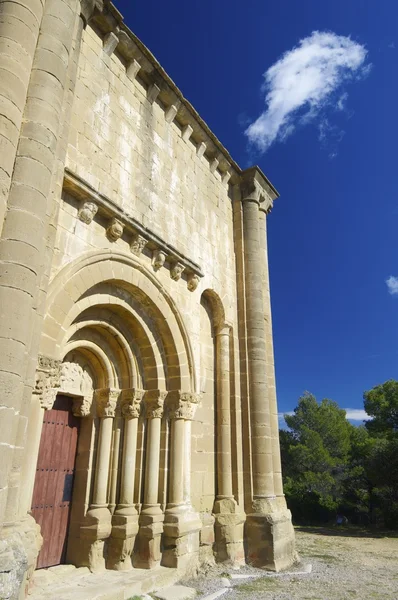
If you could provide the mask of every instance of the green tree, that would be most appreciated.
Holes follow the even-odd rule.
[[[285,480],[285,492],[295,518],[300,521],[324,521],[332,518],[342,501],[344,488],[343,484],[348,472],[348,461],[350,449],[350,436],[351,426],[346,419],[346,413],[333,401],[325,399],[318,403],[315,397],[307,392],[299,400],[293,415],[285,415],[286,422],[290,430],[286,432],[281,432],[281,449]]]
[[[366,427],[371,434],[375,436],[391,437],[398,433],[398,381],[393,380],[389,380],[384,383],[376,386],[369,391],[364,392],[364,405],[365,411],[373,418],[366,422]]]

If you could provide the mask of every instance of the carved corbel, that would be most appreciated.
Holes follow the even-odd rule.
[[[157,390],[150,390],[146,392],[145,391],[144,400],[146,408],[146,415],[148,419],[157,418],[162,418],[164,409],[164,401],[167,395],[167,391]]]
[[[97,412],[97,416],[101,418],[108,417],[114,417],[116,412],[117,401],[120,394],[120,390],[115,388],[103,388],[95,391],[95,396]]]
[[[142,252],[148,241],[147,239],[139,234],[135,234],[132,239],[130,246],[131,252],[133,252],[136,256],[140,256]]]
[[[121,413],[124,418],[129,419],[135,418],[139,418],[141,410],[142,400],[145,391],[133,388],[129,389],[122,390],[121,395]]]
[[[192,292],[196,290],[200,281],[200,279],[198,275],[196,274],[191,274],[188,279],[187,284],[187,286],[188,290]]]
[[[122,236],[124,228],[123,224],[121,221],[114,217],[111,221],[109,226],[106,231],[107,231],[107,236],[110,241],[114,242],[116,241]]]
[[[98,210],[98,206],[93,202],[89,201],[85,201],[87,202],[84,202],[79,210],[78,214],[78,218],[83,222],[87,224],[90,224],[95,216]]]
[[[179,262],[175,262],[172,267],[170,273],[171,278],[176,281],[180,279],[185,268],[183,264]]]
[[[51,409],[55,401],[60,385],[60,375],[61,361],[56,360],[39,354],[38,360],[38,364],[35,377],[35,386],[33,392],[34,395],[38,396],[42,407],[46,410]]]
[[[153,253],[152,260],[152,264],[155,271],[157,271],[164,266],[166,259],[166,255],[163,251],[159,250],[155,250]]]

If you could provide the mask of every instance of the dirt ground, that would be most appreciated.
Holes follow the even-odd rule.
[[[238,572],[250,573],[257,576],[243,581],[230,579],[231,587],[222,597],[223,600],[353,600],[398,600],[398,535],[393,533],[372,533],[356,529],[296,528],[296,543],[302,562],[295,571],[284,574],[268,574],[246,566]],[[235,572],[229,569],[197,579],[195,584],[199,598],[220,588],[219,582],[221,575],[228,577]],[[303,573],[305,569],[310,563],[313,570],[309,573]]]

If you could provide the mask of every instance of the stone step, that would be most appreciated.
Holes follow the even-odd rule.
[[[79,573],[80,569],[66,569],[63,576],[61,568],[56,574],[49,569],[37,571],[33,578],[33,585],[29,594],[29,600],[127,600],[136,595],[142,595],[169,587],[174,584],[185,574],[176,569],[159,566],[151,570],[135,569],[128,571],[104,571],[100,573],[91,573],[87,570]]]

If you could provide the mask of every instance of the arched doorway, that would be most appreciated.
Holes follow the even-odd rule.
[[[32,515],[40,526],[43,539],[43,543],[38,557],[37,568],[45,568],[63,563],[65,558],[74,478],[80,420],[73,415],[71,399],[63,395],[58,395],[51,410],[44,411],[41,437],[31,509]]]

